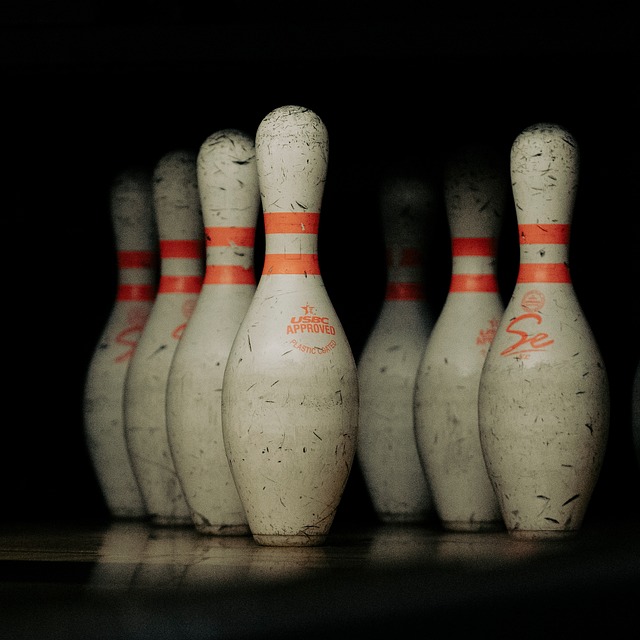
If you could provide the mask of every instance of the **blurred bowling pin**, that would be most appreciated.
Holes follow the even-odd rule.
[[[223,380],[222,411],[224,441],[230,466],[256,543],[272,546],[299,546],[324,544],[349,477],[355,453],[358,415],[358,387],[355,361],[344,331],[324,285],[317,260],[318,226],[328,162],[328,139],[325,125],[313,111],[297,106],[284,106],[269,113],[260,123],[256,136],[256,157],[265,228],[265,259],[262,274],[251,304],[231,348]]]
[[[138,484],[133,472],[126,444],[123,413],[123,400],[125,377],[138,340],[152,308],[157,289],[157,237],[152,200],[151,175],[142,169],[130,168],[117,175],[111,187],[110,198],[111,215],[117,254],[118,284],[115,302],[90,363],[84,389],[84,414],[85,432],[89,453],[109,512],[115,518],[141,518],[147,516]]]
[[[198,192],[195,154],[187,151],[176,151],[167,154],[160,159],[154,170],[153,196],[160,244],[160,282],[156,300],[128,370],[125,386],[125,433],[134,471],[141,490],[147,511],[153,523],[158,525],[191,524],[191,516],[176,474],[168,443],[165,406],[167,381],[172,359],[183,330],[193,310],[201,287],[204,268],[203,226]]]
[[[431,510],[431,496],[418,454],[414,431],[413,396],[417,368],[436,317],[425,299],[423,283],[423,258],[429,219],[433,217],[438,201],[435,186],[424,177],[399,173],[386,176],[381,182],[380,207],[386,252],[387,276],[385,295],[379,315],[365,344],[358,362],[360,400],[357,456],[377,516],[384,522],[417,522],[426,520]]]
[[[234,130],[222,130],[212,135],[202,144],[198,157],[198,182],[205,228],[206,250],[206,270],[203,285],[195,308],[174,354],[167,386],[167,424],[170,447],[176,470],[197,530],[205,534],[228,535],[250,534],[248,523],[227,461],[222,434],[221,413],[222,380],[229,350],[255,291],[254,250],[255,230],[260,205],[254,141],[244,133]]]
[[[579,153],[574,137],[558,125],[542,123],[526,128],[513,143],[511,153],[511,176],[520,244],[520,263],[516,284],[484,364],[479,388],[479,422],[483,453],[508,531],[518,537],[550,537],[573,534],[580,528],[602,466],[609,429],[609,383],[603,359],[575,294],[568,266],[570,232],[578,181]]]
[[[469,146],[460,149],[445,163],[444,182],[445,203],[451,238],[452,268],[449,292],[422,356],[417,376],[414,400],[415,414],[415,437],[425,473],[428,479],[437,513],[444,529],[456,531],[476,531],[495,528],[503,525],[498,504],[488,476],[481,448],[478,421],[478,389],[481,372],[489,346],[502,316],[503,304],[498,288],[496,268],[497,241],[508,193],[508,167],[488,148]]]

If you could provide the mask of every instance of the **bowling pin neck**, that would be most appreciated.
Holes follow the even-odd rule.
[[[497,264],[497,241],[507,200],[508,190],[508,168],[493,146],[478,144],[469,144],[455,148],[446,160],[444,174],[444,197],[451,238],[452,266],[452,275],[450,283],[450,293],[497,293],[498,288],[496,276]]]
[[[197,160],[197,177],[204,227],[234,227],[255,228],[260,210],[260,203],[254,139],[242,132],[234,129],[223,129],[209,136],[201,146]]]
[[[257,168],[263,211],[268,212],[309,212],[315,214],[320,212],[327,172],[328,160],[328,136],[326,127],[320,118],[311,110],[298,106],[285,106],[274,110],[263,119],[258,128],[255,139]]]
[[[197,180],[196,155],[189,151],[178,150],[168,153],[160,159],[155,168],[153,178],[153,198],[159,237],[161,240],[198,240],[202,241],[203,235],[203,225]]]
[[[118,276],[117,301],[154,301],[157,291],[158,257],[155,251],[142,250],[144,251],[118,251]]]
[[[497,255],[497,243],[495,237],[474,237],[470,238],[454,237],[451,241],[451,257],[452,291],[457,289],[453,286],[455,278],[459,278],[463,276],[476,276],[481,274],[491,280],[491,291],[496,291]]]
[[[386,251],[387,282],[398,283],[403,282],[421,283],[423,280],[423,262],[424,254],[422,244],[410,245],[387,244]]]
[[[558,125],[542,123],[526,128],[514,141],[511,154],[511,167],[512,185],[516,209],[520,247],[520,265],[517,283],[550,283],[567,284],[571,282],[568,266],[571,222],[578,183],[579,156],[577,143],[567,131]]]
[[[206,261],[204,284],[255,284],[254,259],[255,226],[249,227],[216,227],[205,227]]]
[[[264,212],[265,232],[265,257],[262,275],[273,275],[282,274],[308,276],[320,276],[317,251],[318,245],[319,212]]]
[[[397,301],[404,300],[424,300],[423,279],[424,262],[427,234],[438,206],[438,193],[426,167],[395,167],[384,175],[380,183],[379,201],[386,260],[386,284],[385,299]]]
[[[139,167],[131,167],[118,174],[113,182],[111,190],[111,213],[117,254],[118,280],[117,301],[153,301],[156,293],[158,265],[158,241],[152,199],[152,185],[151,172]]]
[[[444,194],[447,217],[452,238],[498,238],[509,193],[508,174],[508,167],[494,148],[486,146],[471,145],[455,150],[447,160],[444,173]]]
[[[255,284],[254,261],[255,228],[260,210],[260,202],[254,140],[244,132],[234,129],[223,129],[209,136],[200,147],[197,160],[197,173],[206,244],[206,268],[204,284]]]
[[[413,244],[387,244],[386,251],[386,277],[385,300],[401,300],[412,301],[425,299],[424,282],[424,252],[422,243]]]
[[[556,124],[540,123],[525,129],[514,141],[511,152],[511,178],[517,218],[520,225],[567,225],[571,223],[578,184],[579,164],[579,153],[577,143],[570,133]]]
[[[437,194],[434,186],[425,179],[407,176],[390,176],[382,180],[380,191],[380,212],[385,243],[387,247],[410,247],[423,248],[427,232],[428,224],[433,217],[437,204]]]
[[[197,181],[196,155],[188,151],[179,150],[168,153],[159,160],[154,171],[153,195],[160,244],[160,274],[159,293],[196,293],[200,291],[204,266],[204,234]]]
[[[157,252],[157,232],[153,208],[152,179],[151,173],[141,168],[131,168],[123,171],[115,177],[111,189],[111,215],[117,251],[140,251]]]
[[[569,261],[569,238],[570,226],[565,224],[551,224],[537,225],[519,224],[518,228],[520,247],[520,263],[517,279],[517,283],[545,282],[550,283],[567,284],[571,282],[568,265]]]

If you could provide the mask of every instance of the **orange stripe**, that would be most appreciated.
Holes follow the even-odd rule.
[[[498,292],[498,284],[495,275],[491,274],[452,274],[449,291],[454,293],[463,292],[472,292],[491,293]]]
[[[262,273],[263,275],[282,274],[291,274],[320,275],[318,258],[317,254],[266,254]]]
[[[117,297],[117,301],[153,301],[155,298],[156,290],[155,286],[149,285],[127,285],[123,284],[118,286]]]
[[[229,246],[231,245],[249,247],[253,247],[255,240],[255,228],[251,227],[205,227],[206,246]]]
[[[415,248],[407,248],[402,251],[400,262],[400,266],[420,266],[422,263],[422,253],[419,249]]]
[[[255,284],[255,273],[253,267],[246,269],[244,267],[232,265],[206,265],[204,280],[203,284],[209,285],[210,284]]]
[[[160,254],[162,258],[199,258],[203,257],[203,243],[198,240],[160,240]]]
[[[423,287],[418,283],[413,283],[409,282],[405,283],[397,282],[389,282],[386,287],[385,296],[385,300],[421,300],[425,298]]]
[[[152,251],[119,251],[117,255],[118,265],[120,269],[151,268],[155,266],[156,262],[156,254]]]
[[[314,234],[318,232],[319,222],[319,213],[297,212],[264,212],[265,233],[270,234]]]
[[[518,226],[520,244],[567,244],[570,237],[570,225],[566,224],[522,224]]]
[[[552,283],[570,283],[571,281],[569,270],[567,265],[563,263],[545,263],[541,264],[531,263],[525,263],[520,265],[517,279],[517,283],[531,283],[535,282]]]
[[[494,238],[488,237],[457,237],[452,239],[452,254],[454,257],[465,256],[493,256],[496,252],[496,242]]]
[[[417,248],[410,247],[401,249],[398,266],[413,267],[422,265],[422,251]],[[391,249],[387,249],[386,256],[387,265],[394,266],[394,251]]]
[[[202,278],[198,276],[169,276],[165,275],[160,278],[159,288],[158,293],[164,294],[167,293],[200,293],[202,282]]]

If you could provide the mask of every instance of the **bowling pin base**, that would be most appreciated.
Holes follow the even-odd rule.
[[[196,524],[195,527],[197,532],[203,535],[216,536],[247,536],[252,534],[248,525],[222,525],[200,524]]]
[[[140,522],[144,522],[148,520],[148,515],[144,514],[121,512],[112,511],[110,515],[112,520],[117,523]]]
[[[389,524],[421,524],[427,522],[429,515],[428,513],[420,514],[394,513],[378,513],[377,516],[382,523]]]
[[[323,545],[326,541],[328,535],[271,535],[253,534],[253,538],[255,542],[263,546],[297,547],[304,546],[318,546]]]
[[[509,536],[515,539],[526,540],[559,540],[572,538],[578,535],[579,530],[575,529],[567,530],[535,530],[509,529],[508,532]]]
[[[495,532],[504,530],[504,524],[500,521],[484,521],[480,522],[458,521],[443,521],[442,526],[445,530],[453,532]]]
[[[151,524],[159,527],[188,526],[194,525],[190,516],[184,517],[152,516],[151,520]]]

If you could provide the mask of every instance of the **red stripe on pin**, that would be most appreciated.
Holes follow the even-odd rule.
[[[156,291],[155,287],[151,285],[142,285],[122,284],[118,286],[117,295],[117,301],[153,301],[155,297]]]
[[[410,266],[408,267],[420,266],[422,263],[422,253],[419,249],[415,248],[406,248],[402,250],[400,261],[400,266]]]
[[[160,254],[162,258],[203,258],[203,243],[198,240],[160,240]]]
[[[566,224],[522,224],[518,226],[520,244],[567,244],[570,236],[570,225]]]
[[[205,227],[206,246],[236,246],[253,247],[255,242],[255,229],[252,227]]]
[[[117,254],[117,259],[119,268],[124,269],[147,268],[152,268],[156,262],[156,256],[154,252],[146,250],[146,251],[140,250],[142,251],[119,251]]]
[[[389,282],[386,287],[385,294],[385,300],[404,300],[408,301],[413,300],[421,300],[425,298],[423,287],[419,283],[405,282]]]
[[[314,234],[318,232],[319,224],[319,213],[299,212],[264,212],[265,233],[270,234]]]
[[[422,251],[417,248],[402,248],[399,253],[391,248],[386,249],[386,264],[390,267],[419,267],[422,263]]]
[[[496,252],[496,243],[495,238],[485,237],[457,237],[452,239],[452,254],[454,257],[471,256],[493,256]]]
[[[571,281],[569,270],[567,265],[563,263],[544,263],[540,264],[534,263],[524,263],[520,265],[517,280],[518,283],[531,283],[535,282],[550,283],[570,283]]]
[[[262,274],[265,275],[282,274],[299,275],[320,275],[319,263],[317,254],[266,254]]]
[[[245,269],[244,267],[233,265],[207,265],[205,272],[204,281],[204,285],[215,284],[231,284],[250,285],[255,284],[255,273],[253,268]]]
[[[173,276],[163,275],[160,279],[158,294],[177,293],[199,293],[201,289],[203,279],[199,276]]]
[[[454,274],[451,279],[450,286],[450,292],[458,293],[463,292],[470,292],[491,293],[498,292],[498,284],[495,275],[491,274]]]

